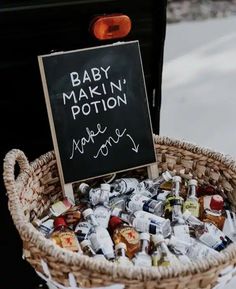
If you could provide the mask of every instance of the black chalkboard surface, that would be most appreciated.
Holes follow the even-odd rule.
[[[156,161],[153,141],[153,137],[142,67],[139,45],[138,41],[118,43],[91,48],[38,56],[39,64],[44,90],[54,147],[58,163],[59,170],[64,183],[71,183],[95,177],[148,165]]]

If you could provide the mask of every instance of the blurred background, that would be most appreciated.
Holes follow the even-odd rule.
[[[236,158],[236,135],[235,131],[236,117],[235,109],[236,105],[236,6],[236,0],[222,1],[207,1],[186,0],[184,1],[168,1],[167,12],[167,27],[164,54],[163,79],[162,86],[162,100],[160,120],[160,134],[192,142],[198,145],[207,147]]]

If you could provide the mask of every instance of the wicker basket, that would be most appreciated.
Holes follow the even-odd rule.
[[[94,260],[86,256],[81,256],[60,248],[37,231],[31,223],[34,218],[39,217],[46,211],[51,204],[62,197],[62,191],[60,185],[54,152],[48,152],[29,164],[26,157],[22,151],[15,149],[8,152],[4,160],[4,180],[9,202],[9,210],[23,243],[23,249],[25,258],[42,278],[48,280],[58,288],[97,287],[108,286],[114,284],[124,284],[125,288],[133,289],[144,288],[152,289],[208,288],[213,288],[222,270],[226,268],[234,268],[236,261],[236,245],[232,244],[223,251],[222,257],[218,259],[204,260],[193,262],[191,266],[186,266],[162,268],[142,268],[133,267],[128,269],[124,267],[105,261]],[[236,207],[236,166],[233,160],[219,153],[202,148],[189,143],[158,136],[154,136],[159,171],[161,172],[167,169],[174,170],[183,177],[189,178],[191,173],[201,183],[214,183],[223,188],[234,211]],[[20,174],[15,179],[15,165],[17,161],[20,168]],[[134,172],[145,175],[147,169],[141,169]]]

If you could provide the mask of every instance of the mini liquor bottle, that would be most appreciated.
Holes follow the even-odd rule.
[[[162,201],[158,201],[150,198],[141,194],[138,194],[134,193],[127,199],[126,204],[126,210],[131,213],[133,213],[136,211],[142,210],[148,212],[149,212],[155,215],[160,216],[163,214],[164,203]]]
[[[49,210],[48,214],[41,219],[34,219],[32,223],[37,227],[39,227],[42,223],[51,218],[53,218],[57,217],[61,215],[71,208],[73,206],[73,202],[68,199],[69,198],[65,198],[62,200],[60,200],[52,204]]]
[[[153,266],[160,266],[167,267],[173,265],[179,264],[179,261],[177,257],[172,253],[171,252],[166,244],[164,237],[160,234],[159,234],[151,236],[154,244],[155,244],[156,249],[157,251],[159,246],[159,255],[157,259],[153,259]]]
[[[152,265],[152,260],[150,255],[149,254],[150,235],[151,234],[145,233],[141,233],[140,236],[140,243],[141,241],[140,251],[137,252],[132,260],[133,264],[136,266],[151,267]]]
[[[94,214],[99,225],[105,228],[108,228],[108,225],[110,217],[111,211],[109,207],[103,205],[99,205],[99,204],[95,206],[93,212],[94,210]]]
[[[112,215],[118,216],[120,218],[124,221],[128,223],[132,226],[139,232],[144,232],[148,233],[153,234],[161,233],[165,238],[169,236],[171,232],[170,220],[152,214],[147,212],[141,211],[137,211],[132,214],[127,213],[122,211],[121,209],[116,208],[112,211]]]
[[[206,258],[219,258],[221,253],[206,245],[198,240],[194,238],[191,238],[191,246],[188,246],[186,251],[186,255],[193,261],[199,260],[203,260]]]
[[[120,265],[128,266],[132,266],[133,264],[129,258],[128,258],[126,254],[127,250],[127,247],[125,243],[121,242],[115,245],[115,252],[116,256],[114,262]]]
[[[82,204],[79,204],[70,208],[65,212],[62,215],[65,220],[67,224],[68,225],[72,225],[72,226],[78,223],[82,218],[82,212],[89,207],[84,203],[80,203]]]
[[[224,200],[221,195],[213,195],[211,196],[203,196],[199,198],[200,208],[200,219],[205,222],[210,222],[217,226],[220,230],[222,230],[224,226],[225,219],[224,204]]]
[[[172,180],[172,188],[170,193],[166,198],[166,200],[164,208],[164,214],[165,218],[172,220],[172,215],[173,217],[172,211],[174,206],[181,206],[182,209],[183,199],[180,195],[180,191],[181,177],[179,176],[174,176]]]
[[[100,201],[101,192],[101,188],[93,188],[86,183],[81,183],[79,186],[79,190],[81,194],[81,198],[83,199],[87,199],[90,203],[92,206],[97,205]]]
[[[152,185],[149,189],[149,190],[152,194],[153,195],[157,194],[158,193],[158,189],[162,187],[164,190],[164,184],[168,183],[172,180],[172,176],[170,172],[168,171],[164,171],[160,176],[154,179]]]
[[[95,259],[106,260],[105,256],[101,253],[103,252],[97,252],[97,255],[93,249],[90,241],[86,239],[87,240],[83,240],[80,244],[84,254]]]
[[[83,212],[83,216],[85,220],[86,221],[90,223],[91,223],[92,227],[89,233],[88,238],[90,241],[95,252],[102,252],[105,257],[109,260],[113,260],[115,256],[113,247],[114,245],[110,236],[107,230],[103,227],[99,225],[94,214],[93,210],[89,208],[84,211]]]
[[[183,212],[187,210],[189,210],[193,216],[198,217],[199,217],[199,203],[198,199],[196,195],[196,191],[197,185],[198,184],[197,180],[193,179],[190,179],[188,183],[188,189],[187,198],[184,203],[183,206]]]
[[[197,239],[208,246],[216,250],[216,251],[220,251],[226,248],[232,241],[216,226],[212,223],[204,222],[201,221],[190,213],[187,209],[183,214],[183,216],[186,222],[187,223]]]
[[[88,238],[88,235],[92,227],[91,223],[85,221],[81,221],[75,226],[74,231],[79,242],[83,242],[82,241]]]
[[[128,193],[134,192],[136,188],[139,183],[138,179],[134,178],[123,178],[119,179],[116,179],[111,185],[111,195],[109,196],[116,196]]]
[[[132,258],[137,251],[139,250],[140,246],[140,239],[139,234],[134,227],[133,227],[122,221],[119,217],[113,216],[110,218],[109,225],[109,230],[111,234],[113,241],[115,244],[119,244],[121,242],[126,244],[127,249],[126,253],[129,258]]]
[[[80,244],[80,245],[84,254],[90,257],[94,257],[96,254],[91,245],[91,242],[88,240],[87,239],[83,240]]]
[[[111,187],[110,185],[106,183],[102,183],[100,186],[100,198],[99,203],[105,206],[107,206],[109,203],[109,197],[110,195]]]
[[[78,241],[75,234],[74,233],[67,225],[63,217],[56,217],[54,221],[54,229],[52,233],[51,233],[49,237],[54,243],[63,248],[76,252],[82,253],[82,251]]]
[[[217,195],[207,196],[203,196],[199,198],[200,208],[200,219],[205,222],[210,222],[217,226],[220,230],[222,230],[224,225],[225,220],[224,209],[224,201],[222,197],[222,196],[215,194]]]

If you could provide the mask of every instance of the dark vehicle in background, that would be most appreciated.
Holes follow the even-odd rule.
[[[0,148],[2,162],[6,153],[13,148],[22,149],[30,161],[53,148],[38,64],[37,56],[55,51],[64,51],[89,47],[113,43],[119,41],[139,40],[147,90],[152,123],[154,133],[158,133],[161,102],[161,88],[163,57],[166,23],[166,0],[138,0],[134,1],[120,0],[74,0],[66,1],[59,0],[19,1],[0,1],[0,32],[1,48],[0,59],[1,91],[0,103],[1,139]],[[1,251],[6,256],[2,262],[5,271],[1,273],[0,288],[23,289],[34,289],[41,281],[28,263],[22,260],[21,242],[12,222],[7,206],[7,200],[3,183],[1,183]],[[91,26],[95,19],[116,15],[127,15],[131,22],[131,29],[127,36],[100,40],[93,35]],[[114,33],[119,30],[119,23],[115,23],[108,28],[109,32]]]

